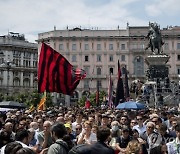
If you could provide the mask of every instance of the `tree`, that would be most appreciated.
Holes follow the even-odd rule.
[[[96,106],[96,92],[92,93],[91,92],[88,99],[90,100],[92,106]],[[104,97],[108,94],[104,91],[100,91],[99,94],[99,105],[101,105],[103,101]],[[85,106],[86,98],[86,96],[82,96],[82,98],[78,101],[78,105],[82,107],[83,106]]]

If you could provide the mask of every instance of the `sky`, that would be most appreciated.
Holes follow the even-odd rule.
[[[22,34],[24,34],[26,39],[30,42],[34,43],[38,38],[38,33],[47,32],[53,30],[55,25],[57,30],[66,29],[66,27],[71,28],[79,27],[92,29],[98,27],[98,29],[117,29],[118,25],[121,29],[125,29],[128,22],[130,26],[148,26],[149,22],[157,22],[161,28],[165,28],[168,26],[180,26],[180,21],[179,17],[180,13],[180,0],[0,0],[0,36],[9,34],[7,32],[16,32]]]

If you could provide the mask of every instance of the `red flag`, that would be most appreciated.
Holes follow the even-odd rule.
[[[121,72],[119,60],[118,61],[118,80],[117,84],[116,93],[115,105],[116,107],[119,103],[119,101],[124,101],[124,92],[123,81],[121,77]]]
[[[85,104],[85,108],[88,109],[90,108],[91,104],[90,100],[87,98]]]
[[[55,92],[71,95],[78,85],[81,79],[82,79],[86,77],[86,74],[84,70],[80,69],[74,69],[72,65],[67,61],[65,57],[64,57],[59,53],[46,44],[44,43],[42,43],[41,51],[39,59],[38,74],[38,91],[41,93],[45,91],[48,92]]]

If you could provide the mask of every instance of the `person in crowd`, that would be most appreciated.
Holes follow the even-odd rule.
[[[8,143],[5,148],[3,152],[1,149],[1,154],[3,153],[4,154],[16,154],[16,152],[22,148],[24,147],[19,143],[17,142],[10,142],[12,143]]]
[[[93,144],[90,146],[91,154],[115,154],[115,151],[111,148],[108,146],[107,147],[106,141],[107,143],[109,136],[110,138],[110,129],[107,127],[100,126],[98,130],[97,131],[97,142]]]
[[[142,139],[146,141],[146,146],[149,151],[153,148],[160,145],[162,141],[162,138],[160,134],[154,131],[155,127],[155,124],[152,122],[148,122],[146,126],[146,131],[141,135]]]
[[[43,131],[43,123],[44,123],[42,118],[38,118],[40,119],[37,119],[38,127],[37,132],[39,132]]]
[[[32,147],[36,145],[37,141],[36,134],[35,136],[36,132],[33,128],[30,128],[28,129],[29,133],[29,146]]]
[[[109,144],[115,151],[115,154],[118,154],[119,152],[119,151],[117,148],[116,150],[117,138],[120,137],[120,136],[119,122],[118,121],[114,121],[112,122],[111,123],[111,140]]]
[[[102,115],[98,112],[96,112],[95,115],[95,122],[97,126],[100,126],[101,125],[101,121]]]
[[[125,150],[125,154],[143,154],[142,147],[140,143],[136,140],[133,140],[129,142],[126,149]]]
[[[1,148],[8,143],[15,141],[11,138],[11,136],[9,135],[12,135],[4,130],[3,129],[0,133],[0,148]]]
[[[38,141],[36,142],[41,145],[42,149],[44,149],[48,147],[53,143],[51,135],[51,130],[50,132],[51,126],[51,122],[49,121],[45,121],[43,125],[43,131],[39,132],[37,136]]]
[[[26,127],[26,120],[27,119],[23,118],[19,121],[18,130],[22,130],[26,129],[27,125]]]
[[[88,118],[88,120],[93,126],[95,122],[95,119],[93,115],[89,115]]]
[[[136,129],[138,131],[140,135],[144,133],[146,131],[146,127],[143,123],[143,119],[142,115],[137,115],[136,117],[137,123],[138,124],[134,126],[133,129]]]
[[[123,126],[122,130],[121,128],[122,134],[122,135],[116,139],[116,149],[120,151],[121,152],[125,152],[125,150],[128,144],[132,139],[132,138],[129,133],[129,128],[127,126]]]
[[[62,123],[65,124],[64,117],[63,116],[59,116],[56,118],[56,122]]]
[[[166,144],[160,144],[159,146],[155,147],[150,150],[150,154],[168,154],[167,148]]]
[[[92,132],[96,134],[97,134],[98,127],[95,123],[93,126],[92,124]]]
[[[172,117],[170,121],[171,121],[171,126],[168,130],[171,136],[172,135],[174,137],[176,137],[176,134],[175,127],[177,124],[178,123],[177,118],[173,117]]]
[[[109,129],[109,116],[106,114],[102,114],[101,125],[101,126],[105,128],[108,127]]]
[[[173,141],[166,144],[167,145],[168,153],[169,154],[179,154],[180,152],[180,123],[179,123],[175,126],[176,136],[176,137]]]
[[[76,121],[72,123],[72,131],[75,132],[76,130],[76,126],[77,124],[81,124],[82,123],[83,113],[82,111],[78,111],[76,114]]]
[[[38,123],[36,122],[30,122],[29,128],[34,128],[32,129],[37,130],[38,128]]]
[[[127,115],[123,115],[120,117],[120,121],[118,122],[120,122],[120,126],[121,128],[125,126],[128,126],[129,128],[129,120]]]
[[[137,123],[136,119],[132,119],[130,122],[130,129],[133,130],[133,127],[137,125]]]
[[[53,125],[51,129],[52,135],[52,137],[55,142],[55,143],[50,146],[48,150],[48,154],[68,154],[69,149],[67,144],[64,140],[63,142],[63,138],[67,133],[66,129],[64,125],[65,124],[59,123],[57,123]]]
[[[6,122],[4,126],[4,129],[3,130],[9,134],[10,134],[10,138],[11,140],[15,140],[15,133],[13,131],[13,126],[12,122]]]
[[[157,131],[157,133],[162,124],[163,123],[161,118],[159,117],[153,117],[151,121],[155,124],[155,131]]]
[[[92,129],[92,124],[88,121],[87,121],[84,123],[85,127],[83,131],[82,131],[78,138],[77,144],[83,144],[83,143],[87,144],[91,144],[96,142],[97,140],[96,134],[91,131]]]
[[[65,124],[64,124],[67,131],[67,133],[70,137],[72,142],[75,138],[75,137],[73,133],[72,132],[72,128],[71,124],[67,123]]]
[[[167,120],[165,122],[168,128],[168,129],[172,127],[171,123],[173,119],[172,117],[174,117],[174,113],[171,111],[167,111]]]
[[[168,130],[167,132],[167,127],[165,123],[164,123],[162,124],[161,124],[158,130],[158,131],[160,134],[162,138],[162,142],[165,143],[166,143],[170,142],[174,140],[174,138],[169,132]]]

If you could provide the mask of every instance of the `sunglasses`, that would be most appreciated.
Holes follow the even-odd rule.
[[[81,130],[81,128],[76,128],[76,130]]]
[[[142,120],[142,118],[138,118],[140,119],[136,119],[138,120]]]

